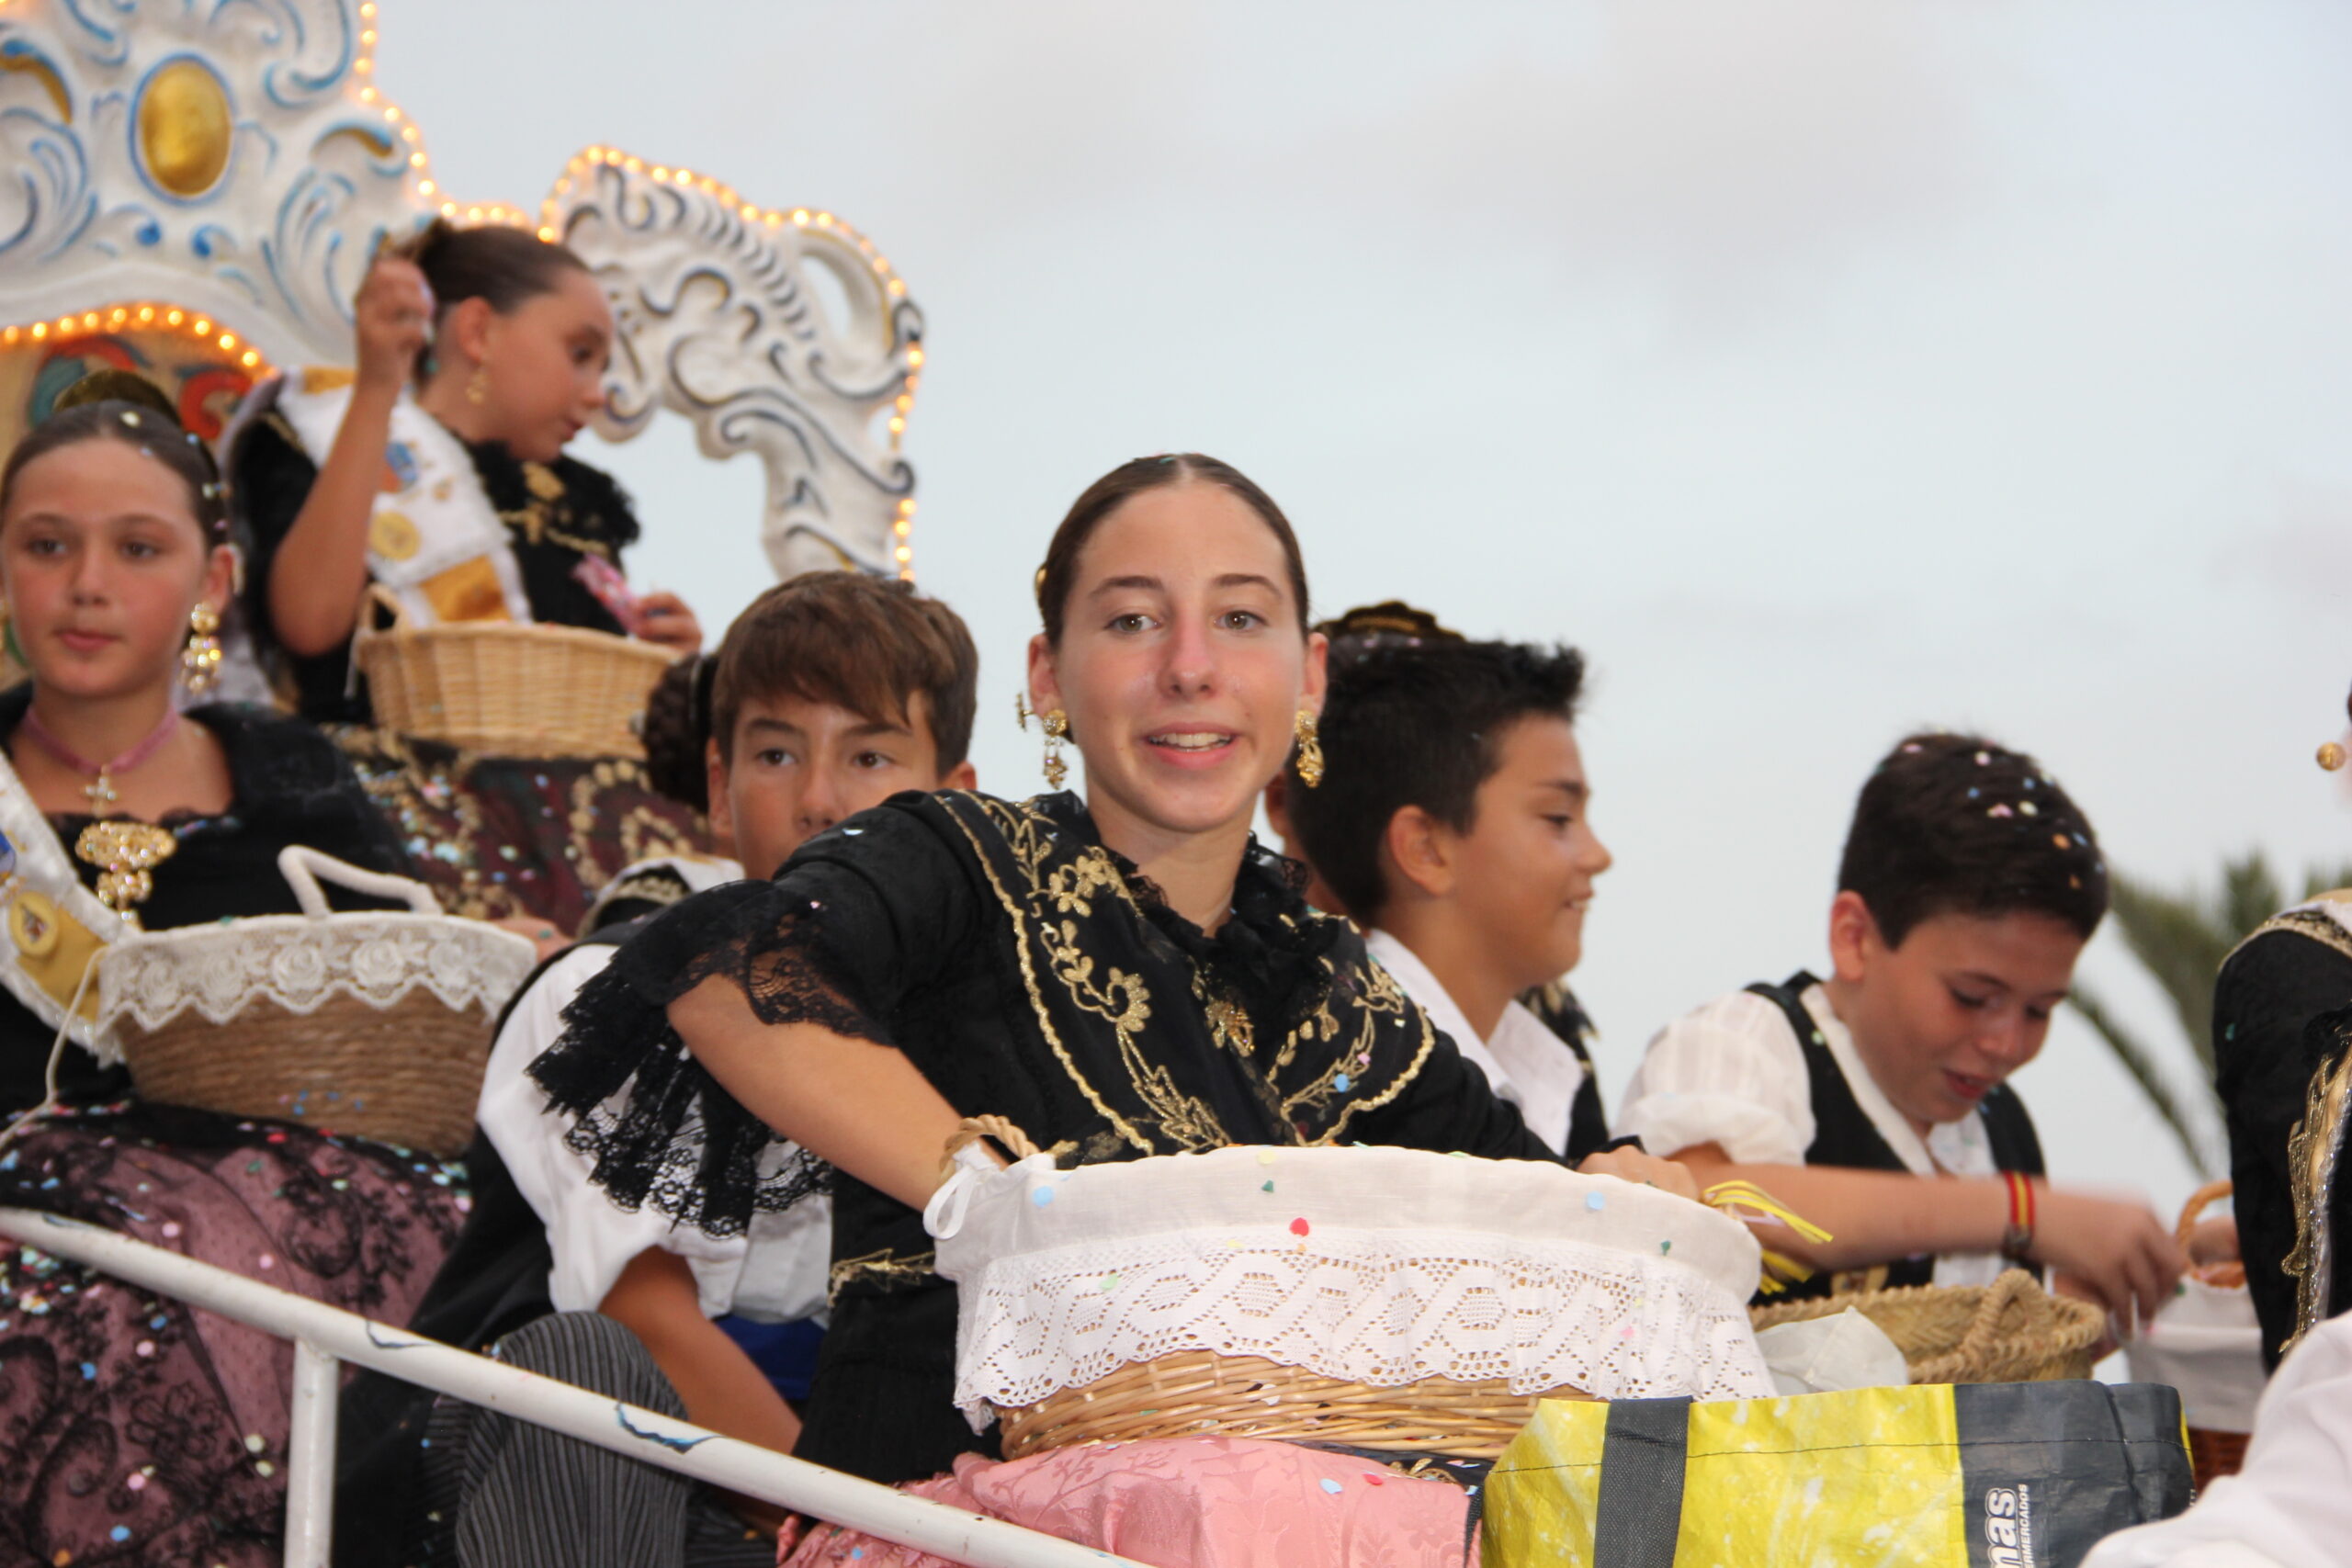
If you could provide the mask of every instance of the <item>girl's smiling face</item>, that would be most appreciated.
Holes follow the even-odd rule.
[[[1146,491],[1123,502],[1094,528],[1079,552],[1057,649],[1039,635],[1030,648],[1031,697],[1039,712],[1061,708],[1086,768],[1088,803],[1107,840],[1136,860],[1189,835],[1248,826],[1261,789],[1288,761],[1297,713],[1319,709],[1323,688],[1324,638],[1305,637],[1283,547],[1269,524],[1238,495],[1215,483],[1189,481]]]
[[[234,555],[228,546],[212,544],[196,515],[187,484],[176,473],[127,441],[107,436],[78,441],[35,457],[17,473],[0,527],[0,583],[19,649],[40,685],[62,695],[94,699],[126,695],[174,678],[196,604],[224,609],[232,587]]]

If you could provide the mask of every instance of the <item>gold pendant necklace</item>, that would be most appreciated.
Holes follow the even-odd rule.
[[[83,829],[75,842],[75,854],[85,863],[102,868],[96,889],[99,900],[136,929],[140,924],[135,908],[153,894],[152,870],[176,852],[176,838],[169,829],[152,824],[119,818],[94,822]]]

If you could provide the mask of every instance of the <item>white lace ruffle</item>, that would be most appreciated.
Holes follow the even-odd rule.
[[[993,1405],[1018,1406],[1177,1350],[1256,1357],[1373,1386],[1395,1386],[1434,1376],[1467,1382],[1500,1379],[1520,1394],[1570,1385],[1600,1397],[1762,1397],[1774,1392],[1744,1305],[1757,1276],[1757,1244],[1737,1222],[1657,1190],[1528,1162],[1475,1161],[1396,1149],[1235,1150],[1056,1171],[1041,1158],[979,1179],[940,1203],[939,1270],[960,1283],[956,1401],[978,1427]]]
[[[119,1059],[112,1029],[126,1019],[151,1032],[192,1010],[214,1024],[225,1024],[259,1001],[306,1016],[334,997],[345,997],[384,1010],[423,987],[453,1010],[479,1010],[492,1019],[531,971],[536,951],[526,939],[486,924],[435,914],[369,913],[326,917],[267,916],[132,935],[116,943],[101,961],[98,980],[102,1059]]]

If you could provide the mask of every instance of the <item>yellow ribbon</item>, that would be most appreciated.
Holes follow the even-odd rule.
[[[1709,1206],[1750,1225],[1768,1223],[1781,1224],[1806,1241],[1819,1246],[1835,1238],[1826,1231],[1798,1215],[1753,1183],[1744,1180],[1726,1180],[1703,1190],[1701,1200]],[[1813,1278],[1816,1270],[1767,1247],[1760,1252],[1764,1271],[1758,1286],[1760,1293],[1770,1296]]]

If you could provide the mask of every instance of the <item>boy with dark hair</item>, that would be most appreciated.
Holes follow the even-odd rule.
[[[1731,1179],[1752,1181],[1831,1235],[1817,1245],[1776,1228],[1767,1245],[1813,1272],[1791,1287],[1800,1296],[1895,1284],[1984,1284],[2014,1262],[2056,1269],[2060,1284],[2103,1304],[2127,1328],[2170,1296],[2184,1260],[2146,1204],[2049,1188],[2033,1124],[2007,1078],[2038,1054],[2081,951],[2106,911],[2108,874],[2087,818],[2032,759],[1969,735],[1922,733],[1906,738],[1881,761],[1858,799],[1829,914],[1830,976],[1754,985],[1673,1021],[1652,1041],[1629,1089],[1617,1130],[1688,1166],[1702,1188]]]
[[[544,965],[507,1009],[485,1074],[473,1150],[474,1212],[411,1326],[469,1349],[497,1344],[500,1358],[787,1452],[799,1433],[787,1396],[806,1396],[830,1279],[831,1222],[821,1201],[755,1217],[747,1235],[718,1240],[643,1207],[626,1211],[589,1180],[593,1158],[576,1150],[526,1070],[562,1031],[561,1014],[632,927],[605,930]],[[808,573],[765,592],[730,626],[701,696],[711,828],[753,876],[772,875],[809,838],[901,791],[974,787],[967,753],[976,702],[978,653],[960,617],[904,582],[844,572]],[[346,1399],[337,1562],[407,1563],[410,1529],[428,1515],[465,1561],[590,1562],[658,1560],[697,1565],[771,1562],[773,1513],[552,1433],[453,1403],[435,1412],[427,1446],[424,1404],[400,1385],[361,1384]],[[611,1512],[606,1525],[579,1517],[582,1499]]]
[[[1369,949],[1548,1145],[1575,1161],[1607,1141],[1597,1090],[1580,1038],[1555,1032],[1517,998],[1555,982],[1577,962],[1593,880],[1611,863],[1586,818],[1589,793],[1572,725],[1584,667],[1575,649],[1463,640],[1434,628],[1427,636],[1335,638],[1318,733],[1326,765],[1320,785],[1308,790],[1293,772],[1280,783],[1284,828],[1334,898],[1366,930]]]

